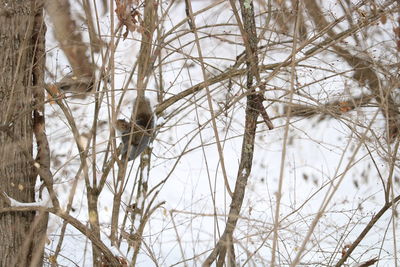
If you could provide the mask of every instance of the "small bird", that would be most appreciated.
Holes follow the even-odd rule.
[[[136,113],[136,118],[134,123],[130,123],[123,119],[118,119],[115,125],[116,129],[120,132],[123,145],[122,154],[125,158],[128,152],[129,152],[128,162],[129,161],[133,160],[140,155],[149,144],[152,138],[154,130],[154,114],[151,108],[149,100],[144,97],[143,98],[139,98],[135,105],[138,105]],[[134,106],[134,110],[136,109]]]

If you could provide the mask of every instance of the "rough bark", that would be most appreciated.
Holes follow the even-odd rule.
[[[0,190],[9,196],[21,202],[35,202],[34,188],[37,175],[32,166],[33,121],[32,117],[33,95],[33,88],[44,81],[39,81],[33,77],[33,70],[36,64],[37,46],[40,42],[44,42],[44,38],[40,38],[35,24],[42,23],[42,1],[38,0],[23,1],[13,0],[0,0],[0,127]],[[33,241],[37,236],[32,227],[35,222],[35,211],[30,211],[0,213],[0,266],[29,266],[34,261],[36,266],[41,264],[42,250],[37,257],[37,244]],[[0,209],[8,205],[0,199]]]

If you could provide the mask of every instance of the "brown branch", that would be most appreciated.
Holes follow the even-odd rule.
[[[241,155],[239,167],[227,222],[225,230],[213,250],[202,265],[205,266],[210,266],[218,256],[217,266],[224,266],[225,258],[227,252],[229,256],[228,260],[232,266],[235,265],[235,256],[233,246],[233,232],[236,227],[245,193],[247,182],[251,172],[255,138],[257,123],[257,118],[260,114],[260,96],[254,92],[247,95],[247,100],[244,131]],[[245,6],[244,1],[240,0],[242,15],[244,22],[244,28],[242,29],[239,16],[234,2],[230,1],[243,36],[246,45],[247,67],[247,89],[250,91],[255,91],[253,87],[253,77],[259,79],[257,51],[257,40],[255,28],[253,3],[250,1],[250,7]]]
[[[36,139],[38,149],[36,161],[33,165],[40,171],[38,171],[50,195],[51,200],[54,207],[59,207],[59,203],[57,197],[53,188],[53,176],[50,169],[50,153],[49,144],[45,132],[45,128],[44,109],[40,108],[34,110],[33,115],[34,116],[33,123],[33,128]],[[44,95],[42,89],[40,93],[44,99]]]
[[[100,48],[105,45],[105,44],[101,38],[100,38],[95,29],[94,22],[93,24],[93,19],[91,7],[89,0],[85,0],[81,2],[85,13],[86,18],[83,18],[84,22],[86,23],[88,27],[88,31],[90,39],[90,46],[93,52],[99,53],[100,52]]]
[[[400,200],[400,195],[396,196],[392,201],[385,204],[376,215],[374,215],[364,229],[357,238],[351,245],[347,250],[340,260],[336,263],[335,267],[339,267],[343,265],[344,263],[359,244],[376,223],[384,214],[385,212]]]
[[[25,207],[22,206],[18,207],[12,207],[0,208],[0,214],[3,213],[21,211],[34,211],[49,212],[57,216],[66,221],[89,239],[103,254],[112,265],[113,266],[120,266],[120,263],[117,257],[113,255],[113,254],[95,234],[87,227],[78,220],[59,209],[53,208],[48,208],[41,206],[33,206]]]
[[[49,87],[45,87],[47,91],[56,102],[63,112],[67,120],[73,134],[79,153],[81,164],[81,168],[83,169],[84,173],[85,184],[87,192],[87,198],[89,214],[89,221],[91,229],[93,235],[96,235],[99,240],[100,238],[100,231],[97,206],[97,201],[100,193],[97,189],[92,187],[89,178],[88,172],[88,168],[86,160],[88,152],[88,146],[86,149],[80,141],[80,135],[79,130],[76,125],[75,121],[67,105],[63,103],[62,97],[60,98],[59,92],[53,92]],[[95,265],[99,263],[100,256],[96,247],[93,247],[92,252]],[[37,170],[40,171],[41,169]]]
[[[127,159],[126,158],[123,162],[119,162],[117,179],[117,183],[115,186],[115,190],[113,198],[112,212],[111,221],[111,227],[110,238],[113,245],[116,245],[116,243],[118,239],[117,234],[118,236],[118,230],[119,214],[122,197],[125,181],[126,167],[127,163]]]
[[[254,101],[255,95],[248,95],[247,100],[245,123],[245,128],[242,146],[241,157],[238,172],[234,191],[225,230],[215,247],[202,266],[210,266],[228,243],[228,237],[231,237],[237,223],[244,197],[248,178],[251,172],[254,147],[254,143],[256,130],[257,118],[259,116],[259,112],[257,108],[257,102]]]
[[[36,138],[37,148],[37,156],[36,160],[47,175],[40,176],[44,183],[50,195],[51,200],[54,207],[59,207],[59,203],[53,187],[53,176],[50,170],[50,152],[49,145],[45,131],[45,126],[44,105],[45,101],[44,82],[44,77],[46,53],[45,48],[45,39],[46,27],[43,14],[43,4],[35,15],[32,39],[32,46],[35,47],[34,54],[34,61],[32,65],[32,86],[34,104],[33,111],[33,131]],[[37,212],[35,219],[31,225],[31,228],[27,234],[26,240],[23,245],[23,250],[27,250],[29,246],[29,240],[33,240],[32,255],[30,266],[39,266],[43,265],[44,248],[47,238],[47,232],[49,212]]]
[[[390,90],[382,93],[381,82],[373,67],[374,65],[369,61],[350,53],[348,49],[345,49],[336,44],[337,40],[342,39],[342,34],[336,34],[333,29],[327,31],[329,38],[320,45],[332,47],[338,56],[342,57],[355,71],[353,78],[362,86],[367,85],[368,87],[373,93],[376,100],[379,104],[382,110],[382,114],[386,117],[389,131],[388,135],[391,141],[397,136],[400,130],[400,121],[398,117],[399,112],[395,101],[390,94]],[[311,16],[318,30],[321,31],[328,25],[328,23],[324,16],[321,16],[322,12],[315,0],[304,1],[304,3],[308,12]],[[344,32],[346,37],[348,33],[354,33],[380,19],[382,15],[390,11],[388,6],[394,2],[389,1],[381,10],[365,18],[358,24],[352,28]]]
[[[143,31],[141,39],[141,44],[138,61],[137,93],[138,98],[144,97],[144,91],[147,84],[145,80],[150,74],[153,65],[151,61],[151,53],[153,45],[153,34],[155,30],[155,19],[157,15],[157,3],[153,0],[146,0],[145,2],[143,27]]]
[[[133,243],[134,250],[131,265],[134,266],[136,265],[137,258],[142,241],[142,238],[145,227],[151,215],[160,207],[165,204],[165,201],[159,203],[152,208],[151,207],[153,202],[158,194],[157,192],[153,197],[148,206],[142,218],[141,218],[139,227],[137,231],[137,232],[133,235],[137,237],[136,242]]]
[[[269,130],[275,129],[274,128],[274,127],[269,116],[266,111],[266,110],[263,105],[263,101],[266,100],[261,94],[256,94],[255,99],[257,107],[257,108],[263,119]]]
[[[357,266],[359,267],[366,267],[371,266],[380,260],[378,258],[374,258],[374,259],[369,260],[360,264],[360,265]]]
[[[233,69],[229,68],[224,72],[216,76],[212,77],[205,81],[199,83],[167,99],[158,105],[155,110],[156,115],[158,115],[165,111],[169,107],[188,96],[196,93],[206,88],[207,86],[221,82],[232,78],[241,76],[246,74],[249,71],[246,69]],[[288,60],[288,62],[268,64],[266,65],[259,65],[258,67],[260,71],[273,70],[278,67],[287,67],[290,63]]]
[[[243,19],[243,23],[242,23],[237,9],[233,0],[229,0],[234,13],[236,19],[244,42],[245,48],[246,57],[247,73],[247,87],[249,91],[253,86],[253,78],[255,78],[257,82],[257,85],[260,89],[262,94],[265,90],[265,84],[261,81],[259,65],[258,52],[258,41],[255,22],[254,6],[252,1],[248,3],[244,1],[239,1],[240,5],[241,14]],[[259,102],[257,106],[263,114],[263,118],[270,129],[273,129],[273,125],[269,118],[269,117],[262,105],[262,101],[265,99],[261,95],[258,99]]]
[[[136,121],[136,116],[140,101],[145,98],[145,92],[148,78],[152,70],[153,64],[151,60],[151,55],[153,44],[152,42],[155,29],[155,19],[157,15],[157,3],[153,0],[146,0],[145,3],[143,23],[143,30],[141,38],[141,44],[138,61],[137,91],[136,104],[131,115],[131,121]],[[123,190],[125,187],[125,181],[126,169],[128,158],[126,158],[119,166],[118,175],[117,177],[119,188],[116,188],[114,195],[111,222],[111,242],[116,244],[118,231],[119,212]],[[132,140],[134,127],[132,127],[128,143],[129,145]],[[131,147],[130,147],[127,154],[129,154]]]
[[[348,99],[344,100],[338,100],[331,102],[320,104],[314,106],[310,105],[296,104],[290,104],[291,110],[291,116],[307,117],[314,116],[320,114],[328,115],[333,116],[339,116],[344,114],[357,108],[367,105],[375,97],[371,95],[364,95],[362,96]],[[287,104],[284,108],[284,114],[286,115],[289,107]]]
[[[196,93],[206,88],[207,86],[233,78],[241,76],[247,73],[248,69],[238,69],[234,68],[229,68],[224,72],[208,79],[207,81],[201,82],[171,97],[167,99],[156,107],[155,113],[159,115],[169,107],[180,100],[188,96]],[[379,19],[379,16],[374,15],[368,17],[355,27],[337,34],[333,38],[329,37],[324,41],[312,48],[304,52],[305,56],[303,58],[296,60],[296,64],[319,52],[326,50],[326,47],[335,43],[357,32],[362,28],[367,26]],[[291,63],[290,59],[282,62],[264,65],[259,65],[258,69],[260,72],[268,70],[274,70],[275,73],[281,68],[289,66]],[[341,18],[322,28],[321,32],[310,39],[306,44],[316,40],[343,20]],[[188,20],[186,18],[183,22],[179,23],[174,29],[178,26],[180,26]],[[202,11],[200,11],[193,13],[193,17]],[[164,35],[166,35],[172,32],[170,31]],[[302,45],[303,49],[306,45]]]
[[[187,17],[187,21],[190,29],[192,31],[194,31],[193,21],[192,18],[193,18],[190,12],[189,0],[185,0],[184,3],[185,1],[185,12]]]
[[[70,8],[69,0],[52,0],[50,1],[46,1],[46,10],[54,26],[55,36],[59,43],[61,48],[71,65],[73,72],[72,78],[93,80],[93,66],[89,58],[85,53],[88,49],[87,45],[83,42],[82,37],[78,30],[76,23],[72,18]],[[81,92],[86,92],[94,87],[77,86],[71,89]]]

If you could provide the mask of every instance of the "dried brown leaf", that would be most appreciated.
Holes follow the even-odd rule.
[[[381,18],[380,19],[380,20],[382,24],[386,24],[387,20],[387,18],[386,14],[382,14]]]

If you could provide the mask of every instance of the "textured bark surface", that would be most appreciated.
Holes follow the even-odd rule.
[[[24,1],[12,0],[0,0],[0,127],[0,190],[9,196],[21,202],[35,202],[35,193],[34,188],[37,175],[32,166],[33,121],[32,116],[33,95],[32,88],[39,82],[31,75],[35,64],[36,45],[38,40],[44,41],[35,31],[35,23],[42,8],[39,0]],[[29,266],[33,257],[39,265],[41,261],[32,255],[34,234],[32,228],[35,218],[35,212],[29,211],[24,212],[0,213],[0,266]],[[0,207],[5,207],[6,203],[0,199]]]

